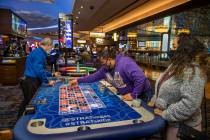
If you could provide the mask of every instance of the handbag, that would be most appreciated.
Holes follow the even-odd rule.
[[[177,137],[181,139],[182,140],[207,140],[207,135],[206,137],[205,133],[199,131],[183,123],[180,123],[179,126],[177,134]]]

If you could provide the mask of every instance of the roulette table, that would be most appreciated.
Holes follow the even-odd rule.
[[[14,140],[70,140],[88,140],[111,139],[128,139],[148,137],[159,132],[164,128],[166,123],[160,116],[154,115],[153,109],[149,107],[142,100],[140,106],[134,106],[133,101],[123,101],[120,95],[117,94],[117,90],[108,83],[104,81],[94,82],[96,83],[80,84],[77,86],[70,86],[58,80],[54,87],[50,87],[46,85],[42,85],[38,90],[35,97],[32,99],[31,104],[35,108],[34,112],[21,117],[14,128]]]

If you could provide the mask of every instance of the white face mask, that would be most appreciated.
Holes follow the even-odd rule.
[[[51,49],[51,48],[52,47],[48,46],[48,50],[46,51],[48,55],[49,53],[50,55]]]
[[[50,54],[51,50],[49,50],[48,49],[47,54]]]

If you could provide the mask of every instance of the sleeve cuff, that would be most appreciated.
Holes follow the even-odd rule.
[[[131,95],[133,99],[136,99],[138,95],[138,94],[132,92]]]
[[[82,78],[80,78],[78,79],[77,80],[78,83],[82,83]]]
[[[165,110],[167,108],[167,104],[166,104],[165,100],[164,100],[160,98],[158,98],[155,102],[155,106],[162,110]]]
[[[46,73],[47,77],[52,77],[53,75],[53,73],[47,71]]]
[[[167,111],[165,109],[162,113],[162,115],[161,115],[163,119],[167,120]]]
[[[49,80],[44,80],[43,82],[47,84],[49,83]]]

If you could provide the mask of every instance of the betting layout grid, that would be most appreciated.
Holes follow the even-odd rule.
[[[89,84],[79,84],[80,90],[81,88],[93,90],[104,104],[106,105],[105,108],[93,109],[89,113],[85,113],[71,114],[67,112],[63,112],[63,116],[59,114],[59,104],[60,98],[59,100],[60,95],[59,90],[61,86],[66,85],[68,85],[62,82],[58,82],[55,86],[51,87],[43,85],[39,88],[37,96],[33,99],[33,104],[37,105],[36,106],[36,113],[33,115],[32,120],[39,119],[46,119],[45,126],[47,128],[53,129],[54,128],[60,128],[76,126],[85,125],[114,122],[134,119],[141,118],[142,115],[137,112],[109,90],[104,90],[102,93],[100,90],[101,84],[98,82],[93,83]],[[47,102],[44,104],[37,104],[37,101],[46,98]],[[90,102],[89,105],[90,107]]]
[[[88,85],[82,86],[73,86],[61,85],[59,89],[59,115],[73,114],[84,113],[88,113],[92,112],[92,109],[96,109],[103,108],[107,107],[105,105],[97,95],[93,89],[89,86]]]

